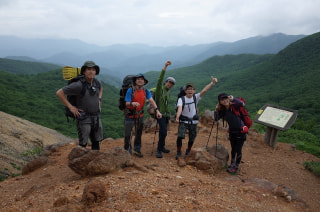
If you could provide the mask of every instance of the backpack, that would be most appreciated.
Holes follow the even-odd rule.
[[[120,88],[119,97],[118,108],[122,111],[124,111],[126,109],[126,105],[125,98],[127,91],[130,88],[132,88],[132,94],[134,95],[135,88],[133,84],[134,83],[133,80],[135,76],[136,75],[128,75],[124,77],[121,89]]]
[[[87,86],[87,81],[84,76],[85,75],[80,75],[68,80],[68,85],[74,82],[76,82],[80,80],[82,83],[82,89],[79,95],[84,97]],[[78,98],[79,96],[73,95],[67,95],[67,99],[73,106],[78,107]],[[66,116],[68,121],[69,121],[69,117],[73,118],[74,121],[75,117],[74,114],[70,111],[68,107],[65,106],[65,116]],[[99,81],[97,80],[96,79],[97,86],[99,89],[99,91],[101,86]]]
[[[240,97],[237,98],[244,103],[244,106],[241,106],[238,111],[233,105],[231,105],[233,113],[241,118],[241,119],[245,125],[246,126],[249,128],[252,126],[252,121],[245,106],[245,102],[244,98]]]

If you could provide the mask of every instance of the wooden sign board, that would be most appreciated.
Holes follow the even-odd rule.
[[[282,107],[269,104],[265,104],[258,112],[254,120],[255,122],[269,127],[279,129],[277,130],[285,131],[289,129],[294,123],[297,117],[298,113],[298,111]]]

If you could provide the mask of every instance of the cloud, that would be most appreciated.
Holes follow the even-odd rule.
[[[0,35],[12,35],[30,38],[74,38],[101,45],[108,45],[118,43],[142,43],[165,46],[174,45],[207,43],[219,41],[233,41],[257,35],[262,35],[280,32],[291,34],[310,34],[320,31],[320,14],[317,10],[320,6],[319,0],[308,0],[304,1],[298,0],[261,0],[257,1],[247,0],[200,0],[165,0],[161,1],[155,0],[124,0],[120,1],[108,0],[71,0],[67,1],[61,0],[49,0],[45,1],[39,0],[2,0],[0,4]]]

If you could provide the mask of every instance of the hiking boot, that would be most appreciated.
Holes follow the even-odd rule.
[[[141,158],[143,157],[143,154],[139,151],[134,151],[134,155]]]
[[[157,149],[156,157],[158,158],[162,158],[163,156],[162,157],[162,152],[158,150]]]
[[[176,161],[177,160],[182,157],[182,155],[181,151],[177,151],[176,157]]]
[[[188,149],[186,149],[185,156],[188,156],[190,152],[190,150]]]
[[[229,167],[228,165],[227,172],[232,173],[236,173],[238,170],[238,166],[234,163],[232,163]]]
[[[169,153],[170,151],[170,150],[165,148],[164,146],[163,149],[161,151],[164,153]]]

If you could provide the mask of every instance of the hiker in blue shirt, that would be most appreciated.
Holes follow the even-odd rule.
[[[58,90],[56,93],[57,96],[60,100],[73,114],[76,119],[77,128],[79,141],[79,146],[86,147],[88,142],[89,136],[92,144],[92,150],[99,150],[100,146],[99,142],[103,139],[103,133],[101,120],[100,115],[101,107],[100,103],[102,97],[103,89],[100,81],[94,77],[99,74],[100,68],[92,61],[86,61],[81,68],[81,75],[85,75],[82,79],[72,83]],[[71,104],[66,97],[66,95],[73,95],[77,96],[78,107],[76,107]]]
[[[246,139],[246,133],[248,133],[248,127],[244,125],[244,123],[239,116],[234,113],[231,108],[238,109],[245,104],[237,98],[230,95],[229,97],[226,93],[222,93],[218,95],[218,103],[215,110],[214,115],[216,121],[222,118],[228,122],[229,128],[228,130],[231,147],[231,163],[229,167],[228,165],[227,171],[231,173],[235,173],[238,171],[239,167],[242,157],[242,149],[244,142]]]
[[[133,93],[131,86],[127,91],[125,98],[126,106],[129,112],[125,117],[125,129],[124,148],[130,152],[128,153],[132,153],[131,140],[132,129],[134,125],[136,130],[135,135],[133,152],[134,156],[143,157],[143,154],[141,152],[141,139],[144,121],[143,119],[144,113],[143,107],[146,99],[150,102],[155,109],[157,118],[161,118],[162,114],[160,113],[154,100],[153,99],[151,94],[149,90],[142,87],[147,84],[148,80],[144,76],[144,75],[140,73],[135,76],[133,80],[134,84],[134,91]]]

